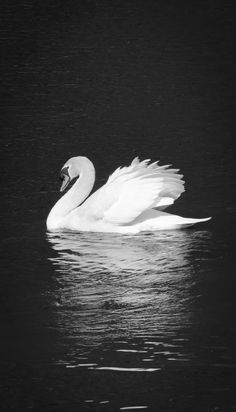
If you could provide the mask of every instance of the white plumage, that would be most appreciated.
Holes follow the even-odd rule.
[[[95,172],[92,162],[84,157],[73,157],[61,168],[66,180],[62,183],[64,188],[72,179],[80,176],[69,191],[58,201],[49,214],[47,221],[48,230],[63,229],[126,233],[137,233],[141,231],[147,231],[174,229],[189,226],[195,223],[207,220],[210,218],[198,219],[184,218],[163,212],[165,208],[174,203],[184,191],[183,175],[179,174],[179,170],[171,168],[170,165],[159,166],[158,162],[150,163],[150,159],[141,161],[136,157],[128,167],[119,167],[108,179],[105,185],[87,198],[93,186],[95,179]]]

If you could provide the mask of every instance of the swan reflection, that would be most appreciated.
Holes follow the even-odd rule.
[[[200,261],[206,252],[209,239],[209,233],[205,231],[180,231],[176,232],[160,232],[151,235],[145,234],[133,236],[122,236],[109,234],[87,233],[66,233],[48,234],[48,239],[56,255],[49,258],[55,268],[56,278],[60,285],[54,293],[54,297],[59,303],[57,313],[59,325],[68,336],[77,337],[81,345],[96,345],[106,338],[119,338],[175,334],[177,330],[189,324],[196,292],[194,288],[196,272]]]

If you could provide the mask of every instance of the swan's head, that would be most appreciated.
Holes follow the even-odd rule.
[[[65,163],[60,172],[60,179],[62,180],[62,184],[60,190],[61,192],[64,191],[71,181],[79,176],[81,167],[80,168],[80,164],[79,157],[75,157],[70,159]]]
[[[77,157],[70,158],[64,165],[61,170],[60,175],[61,181],[62,179],[62,184],[60,190],[61,192],[64,191],[72,180],[75,179],[85,173],[91,172],[94,168],[93,165],[89,159],[85,157],[81,156],[77,156]]]

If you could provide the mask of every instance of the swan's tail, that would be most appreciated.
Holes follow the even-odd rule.
[[[198,223],[209,221],[212,217],[208,217],[206,218],[181,218],[181,219],[178,223],[178,225],[182,228],[189,227],[194,225]]]
[[[145,231],[168,230],[173,230],[180,229],[192,226],[198,223],[205,222],[211,219],[211,217],[203,218],[187,218],[157,210],[151,209],[146,211],[137,218],[133,223],[139,225],[139,231]]]

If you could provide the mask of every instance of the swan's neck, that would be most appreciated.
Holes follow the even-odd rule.
[[[47,225],[49,229],[57,228],[61,227],[60,223],[67,217],[69,213],[81,204],[87,197],[91,191],[93,187],[95,179],[95,170],[93,164],[89,160],[85,158],[81,158],[82,160],[79,166],[79,177],[71,188],[67,192],[64,196],[59,199],[51,210],[48,217],[47,221]]]

